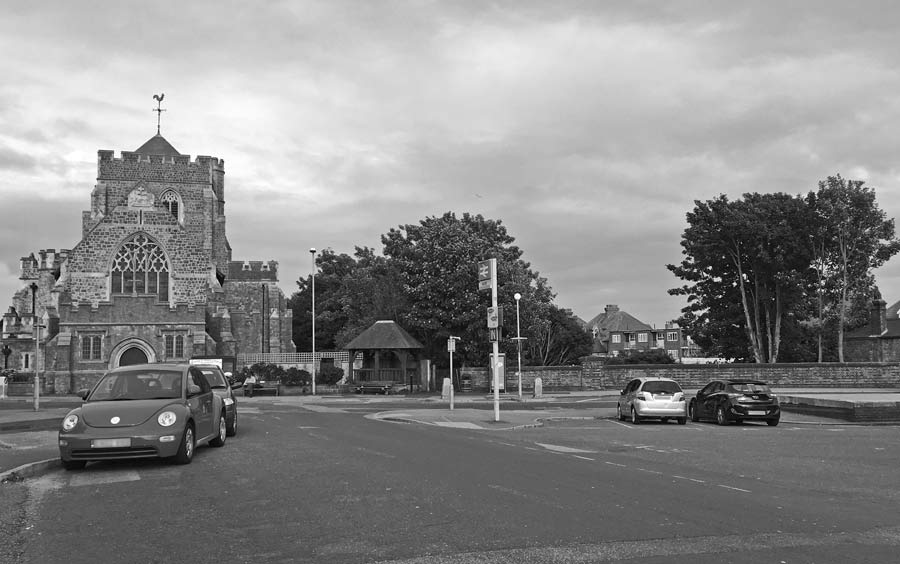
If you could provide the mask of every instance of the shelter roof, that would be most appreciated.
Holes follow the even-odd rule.
[[[389,320],[379,320],[347,344],[344,348],[350,350],[406,349],[422,349],[423,345],[414,338],[405,330],[393,321]]]

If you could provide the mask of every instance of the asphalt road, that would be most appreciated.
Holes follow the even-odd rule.
[[[191,466],[173,466],[155,461],[92,464],[78,472],[57,471],[19,483],[4,484],[0,501],[0,561],[15,564],[102,562],[287,562],[518,563],[522,562],[747,563],[879,563],[895,561],[900,542],[897,427],[750,425],[721,427],[711,424],[628,424],[609,419],[553,422],[544,427],[500,432],[375,421],[375,411],[387,406],[260,406],[242,408],[240,432],[221,449],[201,447]]]

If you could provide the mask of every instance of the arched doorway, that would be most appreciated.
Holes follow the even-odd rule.
[[[125,366],[139,364],[143,364],[148,362],[148,358],[145,352],[141,348],[135,347],[131,347],[124,351],[119,358],[119,366]]]

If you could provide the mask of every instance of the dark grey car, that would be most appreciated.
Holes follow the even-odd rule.
[[[220,368],[215,365],[195,365],[206,377],[214,393],[222,399],[224,406],[226,418],[226,431],[228,436],[235,436],[237,431],[237,403],[232,386],[229,385],[228,379]],[[233,387],[239,387],[241,384],[237,384]]]

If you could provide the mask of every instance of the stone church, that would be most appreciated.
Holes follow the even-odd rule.
[[[135,151],[98,151],[97,181],[90,198],[90,209],[82,212],[82,239],[70,249],[46,249],[21,259],[22,288],[13,296],[11,307],[3,317],[1,347],[3,366],[23,374],[34,373],[36,347],[42,393],[70,393],[89,386],[105,371],[116,366],[146,362],[186,361],[200,356],[236,356],[243,353],[293,353],[291,312],[278,285],[277,261],[235,261],[226,234],[224,159],[180,154],[159,132]],[[35,347],[34,311],[39,322],[37,329],[39,346]]]

